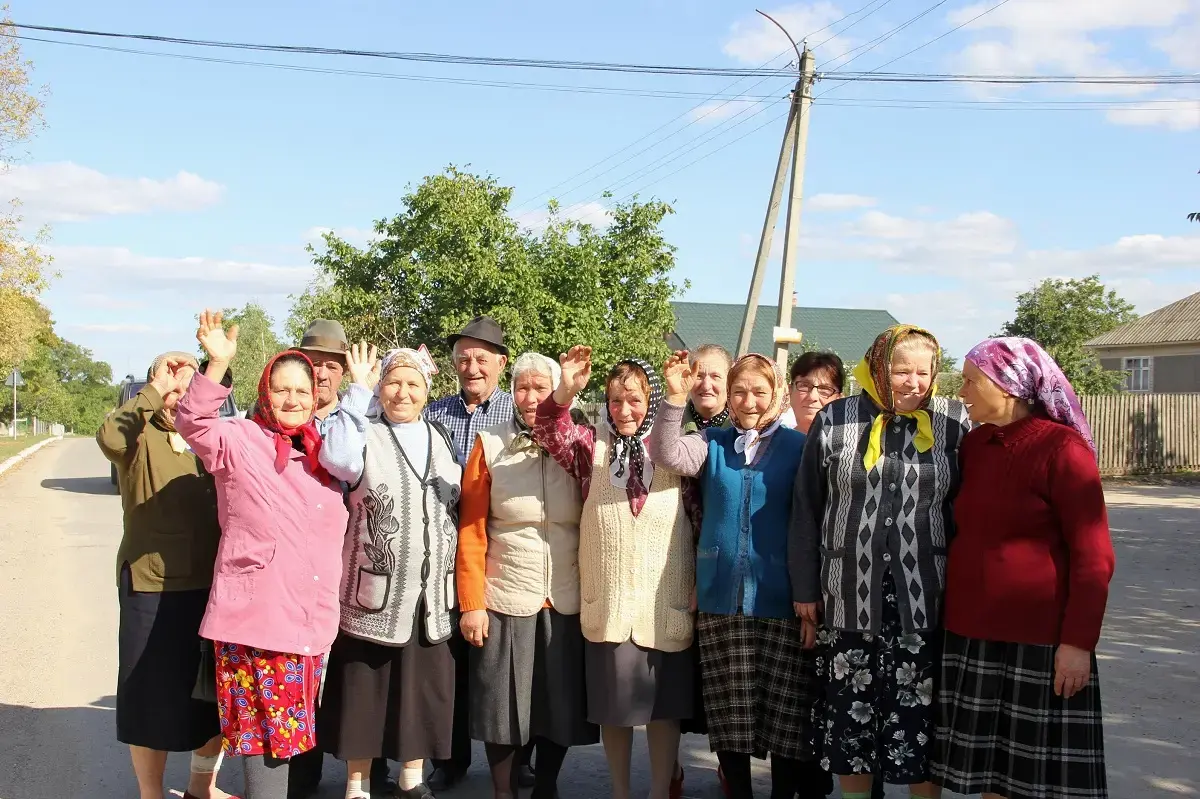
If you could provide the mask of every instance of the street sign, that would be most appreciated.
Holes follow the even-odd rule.
[[[16,388],[24,385],[25,384],[21,374],[18,369],[14,369],[10,375],[6,379],[4,385],[7,387]]]

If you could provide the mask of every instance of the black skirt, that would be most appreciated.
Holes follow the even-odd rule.
[[[118,682],[116,696],[117,739],[124,744],[171,752],[194,751],[221,734],[216,704],[195,700],[192,696],[199,668],[202,642],[198,632],[208,601],[209,589],[161,592],[135,592],[130,571],[126,566],[121,573],[119,592]]]
[[[949,632],[945,633],[939,700],[936,755],[932,765],[933,781],[961,794],[994,793],[1013,799],[1104,799],[1108,796],[1103,743],[1101,702],[1094,654],[1088,684],[1068,700],[1054,694],[1054,646],[997,642],[966,638]]]
[[[584,671],[584,643],[578,614],[564,615],[551,608],[544,608],[532,616],[512,616],[489,610],[488,636],[481,647],[470,647],[470,730],[472,738],[489,743],[508,745],[525,745],[539,736],[564,747],[595,744],[599,741],[599,728],[587,721],[586,689]]]
[[[703,678],[703,695],[709,730],[709,744],[712,751],[742,753],[765,759],[768,753],[792,759],[811,761],[816,758],[813,745],[812,713],[818,694],[814,653],[803,651],[800,619],[779,619],[699,613],[697,623]]]
[[[332,646],[320,710],[319,745],[342,761],[385,758],[402,762],[421,759],[449,759],[451,752],[454,705],[455,665],[448,640],[433,645],[425,638],[423,626],[415,622],[423,616],[423,604],[415,615],[413,632],[408,644],[397,648],[363,640],[340,633]]]

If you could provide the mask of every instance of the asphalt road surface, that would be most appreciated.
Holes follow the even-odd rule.
[[[114,557],[120,534],[120,502],[108,479],[108,466],[91,439],[67,439],[50,445],[0,479],[0,639],[8,655],[0,672],[0,799],[59,799],[63,797],[137,798],[126,750],[116,742],[113,718],[117,627]],[[1200,489],[1139,486],[1108,491],[1118,562],[1100,654],[1111,796],[1115,799],[1200,796],[1200,552]],[[600,746],[572,750],[564,767],[559,790],[564,799],[600,799],[607,796],[606,766]],[[682,760],[687,773],[686,797],[718,799],[714,760],[703,737],[685,736]],[[482,799],[491,795],[482,748],[465,784],[443,795],[448,799]],[[343,797],[344,767],[327,757],[322,799]],[[635,758],[635,795],[646,795],[648,780],[644,742],[638,739]],[[186,782],[187,756],[171,757],[167,783],[180,793]],[[236,759],[223,768],[221,787],[235,792],[242,784]],[[766,768],[758,768],[758,796],[769,794]],[[906,796],[908,791],[891,786],[888,796]]]

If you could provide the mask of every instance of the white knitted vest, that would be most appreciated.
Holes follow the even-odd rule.
[[[691,645],[694,617],[690,609],[695,573],[695,553],[692,529],[681,503],[680,478],[664,469],[655,469],[648,497],[638,517],[633,516],[626,491],[611,485],[608,460],[611,443],[609,432],[602,428],[597,429],[589,494],[585,501],[580,526],[579,562],[582,600],[581,627],[588,641],[621,643],[632,639],[638,646],[667,652],[682,651]]]

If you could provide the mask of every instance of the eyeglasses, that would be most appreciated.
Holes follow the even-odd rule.
[[[799,379],[792,383],[792,389],[802,395],[807,395],[815,389],[822,399],[829,399],[836,395],[838,391],[834,386],[827,384],[814,383],[808,380]]]

